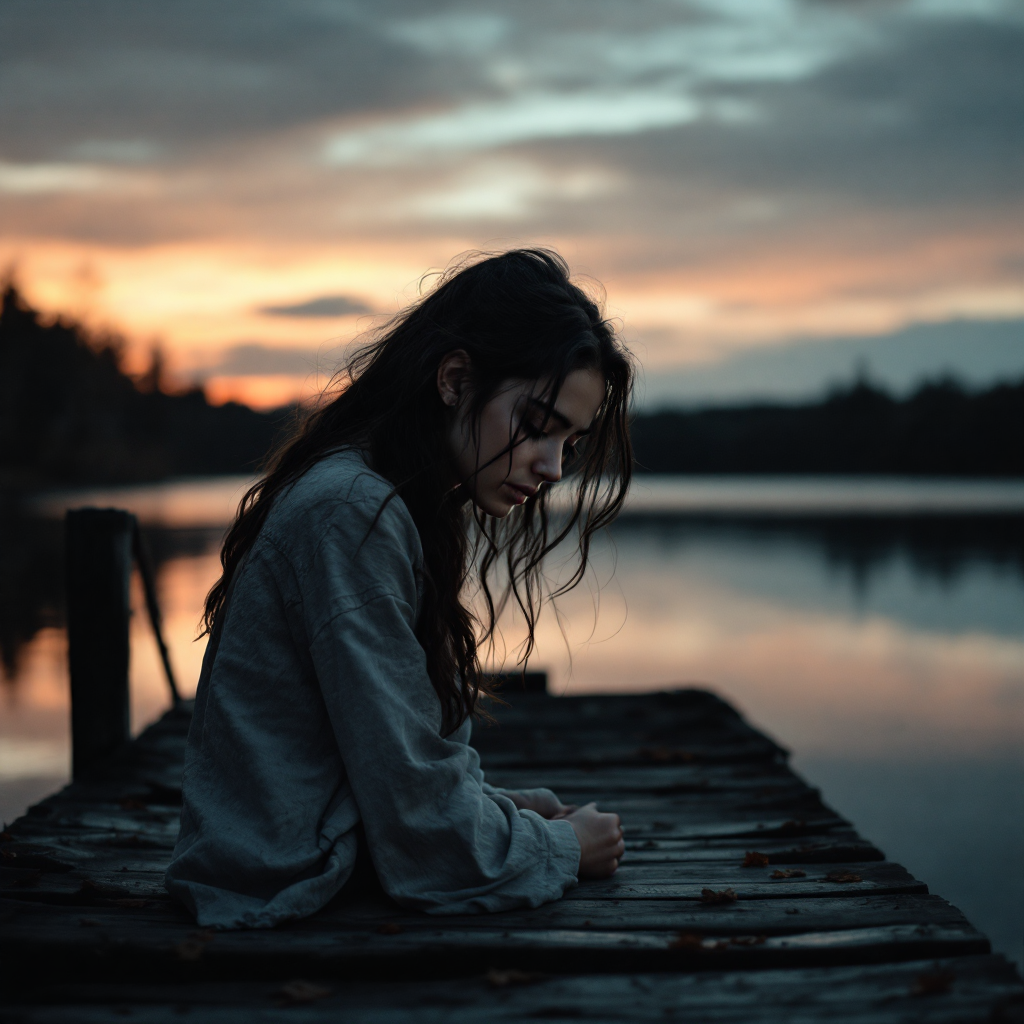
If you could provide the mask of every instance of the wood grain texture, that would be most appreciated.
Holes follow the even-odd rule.
[[[474,737],[490,782],[510,788],[548,785],[569,800],[593,799],[622,814],[628,853],[613,879],[583,882],[563,899],[531,911],[441,918],[405,911],[381,894],[332,904],[312,918],[270,931],[216,933],[200,930],[164,892],[162,879],[177,833],[188,706],[175,710],[83,779],[31,809],[0,841],[0,955],[7,987],[0,1021],[180,1020],[186,1010],[196,1020],[336,1020],[410,1021],[533,1020],[537,1019],[767,1021],[1010,1020],[1024,991],[1013,970],[959,912],[862,838],[786,765],[786,751],[754,730],[727,704],[704,691],[565,699],[516,693]],[[50,980],[38,983],[41,964]]]
[[[778,1024],[838,1021],[848,1024],[949,1024],[953,1022],[1012,1021],[1022,1007],[1019,983],[1012,968],[1000,957],[974,956],[888,964],[779,970],[607,975],[603,977],[518,973],[499,966],[458,982],[392,980],[389,984],[306,977],[277,981],[97,985],[49,984],[35,988],[27,985],[19,1005],[8,1008],[8,1017],[29,1024],[111,1024],[134,1019],[153,1024],[178,1024],[182,1019],[224,1024],[288,1020],[309,1024],[343,1021],[361,1024],[407,1021],[417,1024],[454,1024],[571,1019],[598,1022],[687,1020],[723,1024]]]

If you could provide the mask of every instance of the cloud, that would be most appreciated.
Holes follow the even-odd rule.
[[[316,318],[332,318],[371,313],[371,309],[364,303],[357,299],[342,294],[321,296],[293,304],[262,306],[259,311],[263,315],[283,317]]]
[[[334,168],[420,167],[425,159],[464,159],[466,154],[504,147],[538,148],[557,162],[559,149],[586,145],[589,160],[616,174],[628,164],[641,186],[654,175],[682,187],[704,178],[762,190],[816,187],[823,191],[911,202],[984,191],[986,200],[1015,190],[1024,114],[1018,80],[1024,56],[1024,26],[1006,2],[954,0],[910,4],[664,3],[645,0],[537,5],[410,3],[226,0],[213,6],[189,0],[171,7],[110,0],[68,6],[37,0],[0,6],[0,108],[6,160],[41,164],[84,159],[95,163],[156,162],[177,169],[200,149],[275,137],[278,152],[302,162],[308,141],[294,131],[320,128],[323,159]],[[237,192],[260,168],[243,162],[217,169]]]
[[[72,147],[72,156],[83,160],[119,164],[141,164],[156,161],[162,154],[162,148],[151,141],[144,139],[87,139]]]
[[[54,0],[13,0],[0,6],[0,112],[7,158],[32,160],[60,158],[88,140],[146,140],[173,158],[195,149],[345,113],[385,110],[437,94],[440,84],[433,62],[410,44],[385,36],[368,4],[291,0],[220,0],[215,4],[186,0],[171,4],[139,4],[129,0],[92,0],[87,4],[67,4]]]
[[[67,163],[13,163],[0,161],[0,193],[16,195],[35,195],[53,193],[91,191],[114,187],[120,183],[120,179],[101,168],[86,165]]]
[[[585,204],[614,193],[622,183],[599,168],[580,167],[551,171],[530,161],[490,159],[480,161],[438,185],[417,190],[396,202],[390,214],[398,221],[446,222],[517,221],[542,215],[553,207],[566,202]]]
[[[341,348],[324,346],[319,349],[276,346],[255,342],[234,345],[224,351],[217,362],[193,371],[193,379],[202,380],[215,376],[308,375],[315,372],[329,375],[333,373],[341,359]]]
[[[388,165],[433,155],[449,156],[458,152],[493,148],[527,141],[573,137],[624,135],[691,122],[709,111],[688,96],[657,90],[592,91],[569,94],[533,93],[485,103],[471,103],[443,113],[358,129],[337,135],[325,144],[324,159],[333,165]]]
[[[127,329],[160,330],[183,345],[250,337],[315,345],[328,318],[356,315],[367,307],[316,305],[340,281],[380,309],[429,266],[443,265],[459,250],[526,241],[551,243],[607,285],[617,314],[639,329],[665,328],[659,363],[686,330],[688,347],[889,329],[896,324],[951,316],[1016,316],[1024,303],[1017,265],[1024,252],[1015,224],[1021,212],[1024,22],[1011,0],[755,0],[566,0],[562,3],[449,0],[182,0],[172,6],[103,0],[73,6],[54,0],[11,0],[0,6],[0,214],[6,251],[22,259],[63,244],[104,266],[120,265],[101,301]],[[268,269],[284,262],[321,267],[314,276],[283,285]],[[41,286],[53,307],[68,290],[69,271],[52,269]],[[143,290],[127,284],[146,259],[161,270]],[[245,280],[211,320],[208,295]],[[196,288],[195,261],[208,252],[210,272]],[[269,298],[313,295],[308,303]]]
[[[859,374],[901,394],[908,392],[925,380],[949,376],[977,389],[1002,381],[1024,379],[1024,318],[1001,321],[955,320],[943,323],[917,324],[886,334],[858,337],[809,339],[777,347],[736,352],[710,364],[673,368],[669,366],[647,376],[640,390],[646,407],[756,400],[791,401],[821,396],[828,388],[853,381]]]
[[[633,176],[670,182],[707,183],[765,194],[828,197],[908,208],[953,202],[980,206],[1019,201],[1024,193],[1024,90],[1019,89],[1020,68],[1024,65],[1024,24],[955,17],[930,22],[893,18],[885,44],[862,49],[797,82],[712,87],[739,103],[756,104],[758,116],[731,122],[698,122],[622,144],[611,140],[603,147],[605,159]]]

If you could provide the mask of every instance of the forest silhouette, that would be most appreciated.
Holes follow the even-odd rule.
[[[117,336],[93,332],[67,318],[47,321],[27,303],[12,283],[4,289],[0,314],[0,483],[22,490],[59,484],[96,484],[153,481],[178,476],[254,472],[281,432],[295,417],[292,408],[264,414],[235,403],[212,405],[200,387],[175,393],[167,387],[158,350],[147,372],[135,378],[124,372],[124,341]]]
[[[922,384],[914,393],[901,400],[864,381],[836,390],[819,402],[802,405],[758,404],[681,412],[669,411],[638,417],[633,426],[633,439],[639,470],[656,473],[718,474],[804,474],[1008,477],[1024,475],[1024,381],[1001,384],[973,394],[949,379]]]
[[[19,489],[64,485],[154,481],[179,476],[256,472],[276,441],[296,421],[295,407],[262,413],[235,403],[213,406],[199,386],[178,393],[167,387],[157,352],[147,373],[133,377],[124,371],[124,340],[89,330],[68,318],[45,319],[26,302],[13,283],[4,289],[0,319],[0,484]],[[637,415],[632,429],[639,472],[721,474],[878,474],[1003,477],[1024,475],[1024,381],[1002,384],[974,394],[950,380],[923,384],[914,394],[900,399],[863,380],[805,405],[753,404]]]

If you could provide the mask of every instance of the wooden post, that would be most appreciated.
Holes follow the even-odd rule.
[[[129,739],[129,636],[130,592],[135,516],[122,510],[86,508],[67,511],[66,524],[67,613],[72,713],[72,776],[78,779]]]

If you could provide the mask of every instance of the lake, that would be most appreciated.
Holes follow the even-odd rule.
[[[1024,964],[1024,483],[1013,481],[649,478],[639,480],[624,518],[597,544],[587,581],[541,620],[533,667],[548,669],[553,693],[637,691],[696,684],[715,690],[793,753],[793,765],[871,840],[967,913],[999,950]],[[185,692],[194,690],[205,644],[194,640],[203,597],[218,574],[217,542],[247,482],[241,477],[44,497],[14,526],[6,522],[0,557],[0,631],[5,669],[0,718],[0,816],[9,821],[68,779],[69,756],[66,645],[60,610],[60,513],[70,505],[96,504],[130,508],[143,520],[158,564],[158,583],[172,659]],[[169,704],[158,655],[144,615],[135,614],[132,626],[132,720],[136,732]],[[510,617],[502,623],[510,649],[518,636]]]

